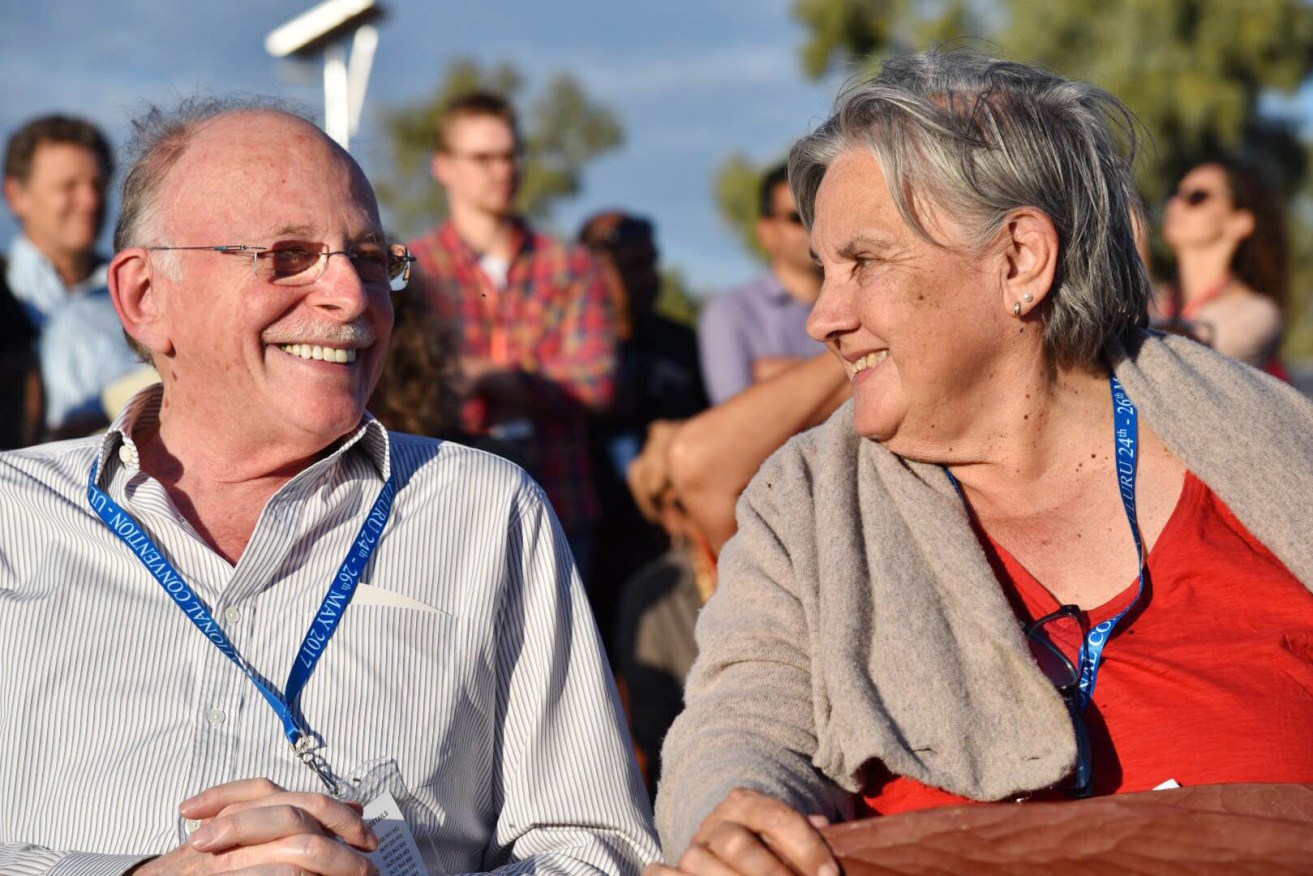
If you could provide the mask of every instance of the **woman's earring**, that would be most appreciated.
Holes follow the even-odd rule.
[[[1023,294],[1023,300],[1027,303],[1031,303],[1034,299],[1033,295],[1029,293]]]
[[[1015,317],[1020,317],[1021,313],[1021,302],[1019,301],[1014,303],[1013,312]]]

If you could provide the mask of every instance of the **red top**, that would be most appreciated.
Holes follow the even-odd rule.
[[[1122,619],[1106,647],[1093,698],[1086,715],[1093,752],[1096,793],[1100,795],[1148,790],[1172,778],[1183,786],[1245,782],[1313,782],[1313,595],[1247,530],[1216,495],[1191,473],[1187,473],[1179,502],[1149,556],[1145,606]],[[876,764],[864,793],[865,815],[888,815],[972,801],[881,770]],[[1057,610],[1058,602],[1009,553],[991,541],[986,547],[1003,588],[1031,620]],[[1138,586],[1134,582],[1118,596],[1088,613],[1091,627],[1114,616],[1133,600]],[[1044,792],[1033,799],[1064,799],[1062,792]]]

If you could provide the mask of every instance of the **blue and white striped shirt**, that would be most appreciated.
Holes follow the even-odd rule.
[[[254,670],[281,686],[307,627],[389,472],[398,485],[392,516],[356,595],[299,701],[326,760],[343,776],[380,759],[396,759],[403,787],[393,789],[430,872],[632,873],[658,857],[647,804],[593,622],[561,530],[539,487],[513,464],[455,444],[392,433],[370,418],[333,453],[300,473],[270,498],[236,567],[211,550],[180,515],[160,483],[138,467],[133,435],[157,424],[160,388],[139,395],[106,435],[0,455],[0,874],[119,874],[143,858],[176,848],[192,827],[176,812],[179,801],[217,783],[260,775],[292,790],[321,791],[315,776],[296,759],[273,712],[243,673],[203,636],[86,501],[87,477],[98,458],[100,486],[139,522],[212,612]]]

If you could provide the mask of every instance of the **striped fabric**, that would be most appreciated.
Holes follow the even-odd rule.
[[[139,521],[213,612],[252,667],[281,689],[300,639],[389,471],[399,482],[393,514],[356,596],[301,697],[301,710],[329,765],[348,780],[379,760],[396,759],[400,780],[392,787],[431,873],[632,873],[658,856],[646,802],[593,624],[558,523],[536,484],[508,462],[461,446],[387,432],[371,418],[334,453],[297,475],[270,500],[236,568],[214,553],[179,516],[160,484],[139,469],[131,434],[154,427],[160,399],[158,387],[136,399],[107,435],[0,455],[0,874],[120,874],[142,857],[167,852],[185,840],[189,827],[176,812],[177,802],[213,784],[259,775],[296,790],[321,791],[314,775],[292,755],[278,720],[250,682],[200,633],[88,505],[85,486],[93,460],[101,459],[100,486]]]

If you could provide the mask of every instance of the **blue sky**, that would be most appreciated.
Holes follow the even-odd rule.
[[[757,269],[717,213],[712,194],[714,171],[729,153],[740,150],[759,162],[782,156],[791,142],[825,116],[839,83],[834,77],[819,83],[805,80],[798,59],[803,32],[790,16],[791,0],[485,0],[478,2],[384,0],[387,8],[360,133],[352,149],[370,173],[385,159],[385,145],[371,123],[381,108],[412,103],[430,92],[449,60],[462,55],[490,63],[508,59],[524,73],[529,87],[562,70],[574,74],[593,97],[616,111],[626,128],[626,146],[589,166],[582,195],[557,210],[555,226],[570,232],[592,211],[616,205],[654,218],[665,263],[680,267],[696,290],[707,293],[745,279]],[[299,100],[322,111],[322,91],[318,71],[298,77],[263,52],[264,34],[313,5],[314,0],[229,0],[208,3],[149,0],[0,0],[0,136],[7,137],[29,117],[52,110],[81,115],[101,124],[117,145],[125,139],[129,119],[148,102],[170,103],[189,93],[257,92]],[[7,211],[0,212],[0,247],[17,231]]]

